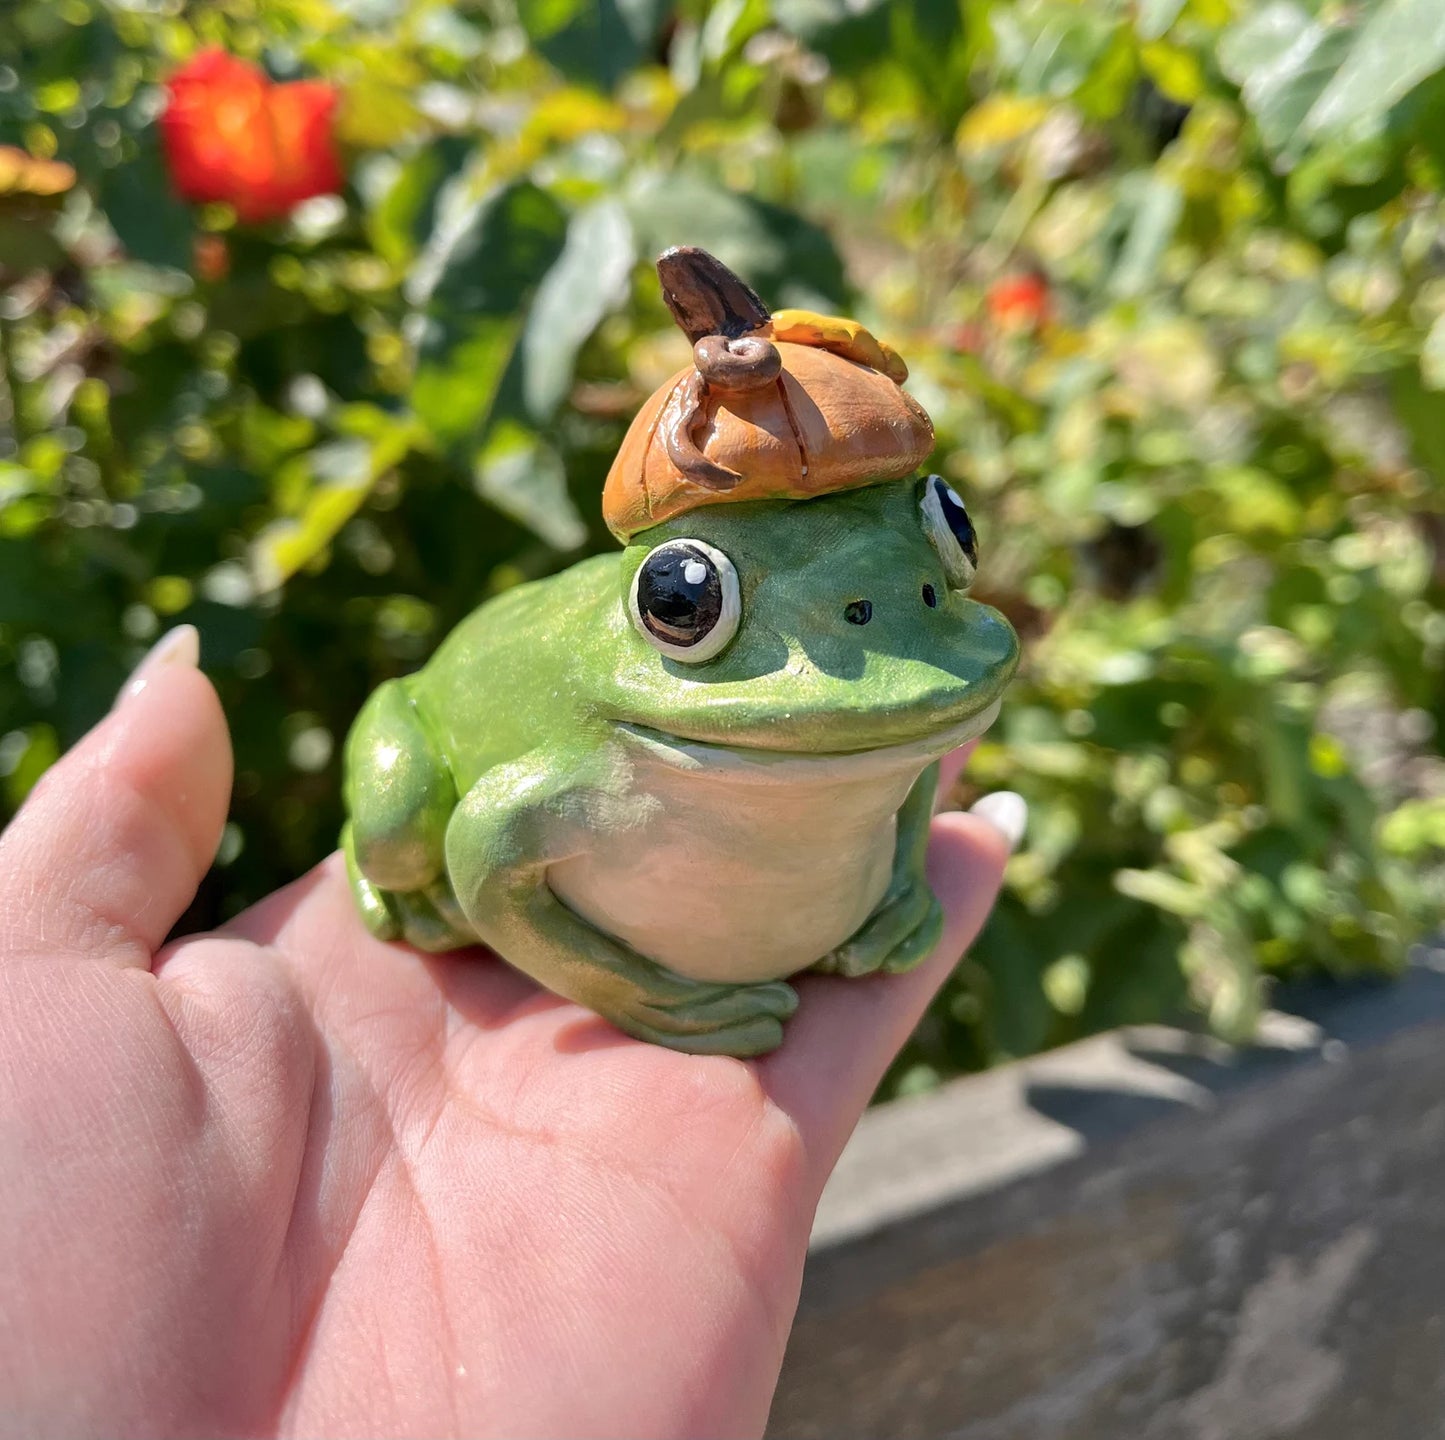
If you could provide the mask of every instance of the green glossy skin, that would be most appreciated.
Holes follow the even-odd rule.
[[[357,902],[373,933],[438,952],[482,941],[553,992],[582,1003],[634,1036],[692,1052],[758,1054],[777,1046],[797,995],[782,979],[695,979],[655,963],[563,904],[548,884],[549,867],[623,847],[627,865],[648,866],[663,800],[647,787],[655,769],[639,763],[632,725],[748,758],[852,754],[927,743],[984,714],[998,700],[1017,662],[1017,638],[998,613],[948,589],[942,564],[923,530],[914,482],[890,482],[804,502],[729,503],[701,507],[638,536],[620,557],[600,556],[491,600],[460,624],[420,673],[382,685],[363,708],[347,742],[344,849]],[[711,661],[686,665],[659,653],[631,624],[625,604],[634,573],[651,547],[675,537],[705,540],[733,560],[741,590],[741,623],[730,645]],[[922,871],[938,767],[926,753],[897,816],[891,876],[879,904],[847,942],[816,959],[816,967],[847,974],[904,969],[925,957],[938,938],[942,918]],[[719,814],[748,800],[722,781],[706,791]],[[870,624],[849,624],[844,607],[862,597],[874,605]],[[703,896],[703,902],[748,904],[746,895]],[[925,582],[937,592],[936,609],[920,598]]]

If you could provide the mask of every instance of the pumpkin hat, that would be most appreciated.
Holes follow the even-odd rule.
[[[934,448],[932,424],[920,405],[900,387],[908,372],[900,357],[854,321],[789,309],[770,314],[754,292],[709,253],[691,246],[667,250],[656,262],[667,305],[693,346],[693,363],[662,385],[637,414],[609,471],[603,494],[603,520],[621,541],[692,508],[723,502],[807,498],[909,476]]]

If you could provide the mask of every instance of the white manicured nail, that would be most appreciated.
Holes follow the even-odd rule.
[[[121,703],[143,690],[163,667],[178,665],[194,668],[198,666],[200,653],[200,637],[195,625],[183,624],[170,629],[159,639],[142,660],[120,692],[117,703]]]
[[[970,808],[970,813],[983,819],[991,825],[1004,837],[1011,851],[1017,849],[1025,833],[1028,817],[1028,805],[1020,794],[1010,791],[998,791],[983,796]]]

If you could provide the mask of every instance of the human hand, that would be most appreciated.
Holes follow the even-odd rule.
[[[760,1061],[691,1057],[632,1041],[478,951],[435,957],[372,939],[357,920],[336,856],[217,932],[162,944],[212,859],[228,805],[232,757],[216,693],[195,667],[195,632],[180,630],[142,668],[113,713],[47,774],[0,841],[0,1432],[53,1435],[251,1434],[737,1435],[762,1431],[794,1311],[811,1219],[823,1184],[885,1067],[984,918],[998,888],[1017,807],[934,819],[928,873],[949,920],[936,955],[910,974],[856,980],[808,977],[782,1049]]]

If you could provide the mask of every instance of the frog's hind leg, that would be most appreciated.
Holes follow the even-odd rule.
[[[443,879],[420,891],[391,895],[390,902],[399,919],[402,938],[414,947],[433,953],[439,953],[477,944],[477,937],[463,916],[447,882]]]
[[[475,943],[475,936],[454,899],[445,873],[444,840],[446,825],[457,798],[449,767],[420,720],[404,681],[391,681],[379,688],[364,707],[347,742],[345,796],[350,817],[342,836],[348,878],[364,922],[380,939],[402,938],[419,948],[437,953]]]
[[[930,954],[942,936],[944,919],[941,906],[928,885],[925,868],[926,849],[940,769],[936,763],[922,773],[898,814],[894,871],[889,886],[875,910],[854,935],[813,967],[817,971],[852,977],[881,972],[898,973],[913,968]]]

